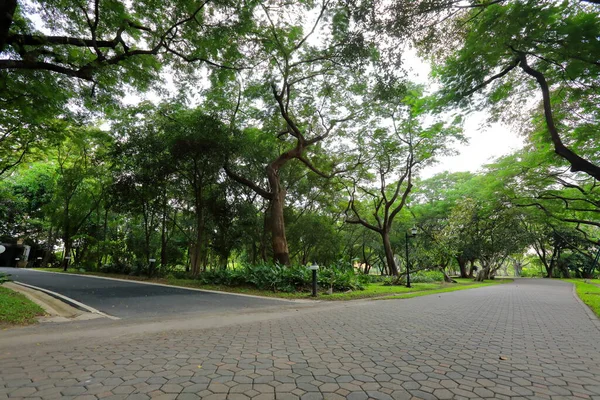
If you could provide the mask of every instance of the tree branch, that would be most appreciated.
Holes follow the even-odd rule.
[[[519,65],[519,58],[516,58],[513,62],[506,67],[499,73],[487,79],[483,82],[469,90],[461,95],[461,97],[465,97],[470,95],[481,89],[489,84],[495,80],[501,78],[507,74]]]
[[[223,166],[224,170],[228,177],[241,184],[242,184],[256,192],[260,196],[268,200],[272,199],[273,195],[271,192],[267,191],[259,186],[253,182],[241,176],[236,174],[229,169],[228,166]]]
[[[551,105],[550,90],[544,75],[540,72],[534,69],[528,65],[526,54],[512,49],[518,55],[521,69],[527,74],[535,78],[542,92],[544,111],[546,122],[554,147],[555,153],[569,162],[571,166],[571,171],[575,172],[580,171],[600,180],[600,167],[581,157],[568,148],[564,145],[555,124]]]

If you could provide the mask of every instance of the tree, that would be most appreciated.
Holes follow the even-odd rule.
[[[128,89],[143,91],[159,86],[162,80],[160,73],[167,65],[192,75],[198,70],[206,76],[206,67],[216,73],[239,68],[237,46],[243,43],[242,35],[252,26],[251,19],[255,2],[209,1],[198,2],[183,0],[156,2],[139,1],[133,2],[98,0],[86,3],[69,0],[41,0],[30,3],[13,0],[6,0],[0,6],[0,148],[0,177],[20,163],[32,148],[43,146],[52,135],[52,129],[47,129],[52,119],[99,109],[111,111]]]
[[[597,6],[585,2],[573,1],[554,2],[555,1],[508,1],[492,2],[483,7],[473,7],[457,14],[445,33],[458,38],[450,50],[442,49],[444,62],[437,66],[435,74],[442,82],[445,99],[469,108],[489,106],[495,114],[508,120],[520,112],[518,108],[527,109],[524,102],[536,95],[542,97],[542,108],[547,136],[551,141],[555,153],[568,162],[573,172],[580,171],[600,180],[600,167],[591,148],[595,148],[591,133],[598,131],[598,119],[600,111],[595,100],[599,91],[600,65],[591,55],[600,52],[600,19]],[[533,109],[533,115],[539,115],[539,110]],[[471,96],[476,93],[483,93],[480,97]],[[482,36],[490,38],[482,42]]]
[[[354,117],[353,91],[363,90],[362,85],[356,85],[356,74],[349,67],[356,67],[370,58],[364,38],[350,31],[344,7],[334,2],[325,1],[317,8],[313,8],[312,4],[290,5],[269,8],[264,5],[260,29],[256,31],[256,40],[261,46],[258,52],[250,55],[259,64],[251,76],[246,77],[249,83],[245,92],[268,107],[256,114],[269,122],[259,132],[263,135],[271,135],[278,140],[269,142],[275,146],[272,159],[262,161],[266,179],[259,182],[253,181],[237,170],[235,164],[245,164],[243,157],[231,161],[225,168],[227,175],[237,182],[251,188],[269,203],[269,229],[275,261],[286,265],[290,263],[289,251],[285,227],[284,211],[287,188],[281,178],[284,170],[292,162],[297,162],[323,178],[329,178],[336,174],[331,165],[323,169],[310,159],[309,152],[317,152],[325,147],[328,140],[343,132],[344,124]],[[305,32],[305,17],[312,12],[316,13],[314,20],[310,22],[309,31]],[[311,38],[319,33],[321,38],[316,45]],[[236,111],[243,105],[238,95]],[[263,72],[257,77],[256,70]]]
[[[171,229],[169,229],[171,212],[168,195],[173,184],[174,164],[166,145],[166,135],[162,127],[159,111],[149,104],[145,103],[137,107],[125,110],[119,114],[118,119],[111,129],[124,139],[117,141],[112,155],[116,161],[113,170],[113,187],[112,194],[115,198],[113,209],[123,213],[127,213],[135,217],[141,215],[143,231],[143,264],[147,263],[149,259],[154,257],[157,249],[153,245],[153,237],[160,232],[160,264],[164,269],[167,265],[167,248]],[[140,123],[139,116],[144,116],[145,121]],[[147,272],[150,276],[156,271],[150,270]]]
[[[378,112],[391,120],[392,129],[378,128],[369,135],[361,135],[360,151],[365,154],[368,161],[363,165],[362,176],[354,179],[351,188],[346,223],[361,224],[366,228],[376,232],[381,236],[389,272],[393,275],[399,275],[390,239],[390,234],[394,220],[407,203],[408,197],[413,187],[413,175],[421,168],[432,163],[437,155],[447,150],[453,139],[460,137],[460,130],[453,126],[448,126],[439,121],[426,125],[422,121],[426,108],[426,101],[420,97],[422,92],[417,88],[402,98],[385,98],[386,102]],[[372,176],[379,181],[377,187],[372,184]],[[365,218],[365,212],[372,213],[373,218]],[[362,209],[357,205],[361,201]]]
[[[200,271],[201,266],[206,249],[205,238],[207,211],[207,202],[211,188],[217,183],[219,171],[226,162],[229,153],[232,149],[229,139],[229,129],[219,120],[211,115],[207,115],[201,110],[187,110],[170,115],[164,127],[168,139],[172,162],[177,174],[181,178],[192,197],[195,216],[195,237],[191,258],[192,274],[197,275]]]

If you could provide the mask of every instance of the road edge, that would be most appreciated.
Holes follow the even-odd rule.
[[[576,300],[584,309],[588,317],[598,330],[600,331],[600,319],[592,310],[588,305],[584,303],[578,295],[576,289],[576,285],[571,282],[567,282],[572,285],[572,294]]]
[[[35,290],[37,290],[57,299],[62,301],[71,306],[77,309],[87,312],[100,315],[107,318],[114,320],[119,320],[120,318],[106,314],[94,308],[68,297],[52,291],[32,285],[17,281],[12,281],[13,283]]]
[[[107,277],[94,275],[71,273],[67,273],[71,275],[109,280],[124,282],[158,286],[195,291],[217,294],[238,296],[286,302],[298,304],[309,304],[322,302],[320,300],[290,299],[286,299],[275,297],[262,296],[239,293],[214,290],[194,288],[160,283],[124,279]],[[31,271],[54,274],[64,275],[64,273],[49,271],[45,271],[37,269],[30,269]]]

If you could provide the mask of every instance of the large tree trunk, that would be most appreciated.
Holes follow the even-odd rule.
[[[276,192],[273,198],[271,207],[270,226],[274,261],[281,264],[286,265],[290,264],[289,252],[285,230],[284,213],[284,204],[285,190],[280,187],[278,192]]]
[[[191,257],[191,271],[193,276],[198,276],[202,262],[202,251],[203,229],[203,218],[200,216],[198,216],[197,220],[195,244],[192,246]]]
[[[461,256],[457,256],[456,259],[459,266],[460,272],[460,277],[463,278],[468,278],[469,276],[469,274],[467,272],[467,260],[465,259]]]
[[[475,281],[482,282],[487,279],[489,279],[490,268],[489,266],[485,266],[487,267],[483,267],[480,271],[478,271]]]
[[[553,278],[554,276],[553,277],[554,268],[556,264],[556,262],[560,255],[560,251],[558,247],[559,246],[554,246],[553,252],[549,263],[545,262],[546,261],[543,262],[547,272],[546,277],[549,278]]]
[[[204,222],[203,191],[203,175],[195,172],[193,179],[193,183],[195,199],[196,227],[196,234],[195,243],[192,248],[191,257],[191,263],[192,275],[196,276],[200,273],[200,269],[203,259],[202,254]],[[195,171],[198,171],[198,167],[195,165]]]
[[[385,230],[382,231],[381,234],[383,240],[385,256],[386,258],[386,263],[388,267],[389,274],[396,276],[398,275],[398,269],[394,259],[394,256],[390,241],[389,232]]]
[[[561,271],[562,275],[563,278],[570,279],[571,277],[570,271],[565,263],[560,263],[560,265],[559,267]],[[590,275],[592,275],[591,273]]]
[[[470,260],[470,266],[468,274],[468,278],[474,278],[474,275],[473,275],[475,267],[474,262],[474,260]]]
[[[283,265],[290,265],[289,250],[286,237],[284,215],[284,203],[286,191],[281,185],[278,170],[270,164],[266,169],[268,177],[272,195],[270,207],[270,226],[273,254],[274,261]]]
[[[443,273],[444,278],[444,282],[449,283],[457,283],[457,281],[453,280],[446,272],[445,267],[440,267],[440,271]]]

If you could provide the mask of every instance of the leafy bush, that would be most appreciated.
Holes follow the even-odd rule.
[[[364,285],[367,283],[364,274],[357,273],[352,269],[343,270],[335,266],[331,266],[329,267],[323,268],[319,271],[318,280],[319,285],[326,288],[332,288],[337,291],[360,290],[364,290]]]
[[[416,283],[425,283],[442,282],[444,279],[443,273],[438,270],[433,270],[431,271],[421,271],[411,274],[410,278],[411,282]]]
[[[361,274],[361,275],[365,281],[365,283],[376,283],[385,282],[389,280],[391,276],[385,275],[369,275]]]
[[[402,276],[386,276],[384,280],[382,281],[383,285],[384,286],[406,285],[405,279],[404,275]]]
[[[543,275],[540,270],[541,269],[535,268],[529,268],[523,267],[525,268],[522,268],[520,276],[523,277],[542,277]]]
[[[100,265],[99,272],[117,274],[130,274],[133,270],[130,265],[117,261],[110,264],[105,264],[101,266]]]
[[[248,264],[239,269],[216,269],[203,272],[197,279],[205,284],[211,284],[233,286],[252,286],[262,290],[268,290],[284,292],[305,291],[310,290],[312,283],[312,273],[307,267],[299,265],[293,266],[283,266],[275,264],[260,264],[252,265]],[[318,273],[318,284],[323,288],[333,287],[334,291],[363,290],[368,280],[364,275],[357,273],[352,269],[331,266],[321,268]]]

